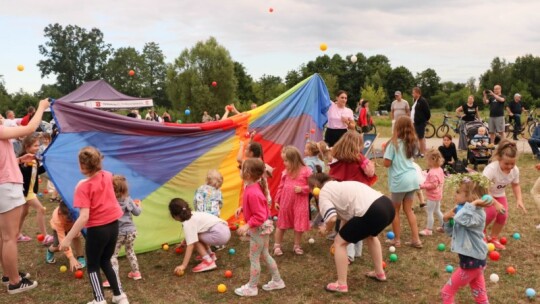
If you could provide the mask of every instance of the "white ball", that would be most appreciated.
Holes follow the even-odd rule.
[[[499,276],[496,274],[494,273],[490,275],[490,278],[491,282],[496,283],[499,281]]]
[[[311,237],[308,241],[309,244],[314,244],[315,242],[316,241],[312,238]]]
[[[390,252],[393,253],[397,250],[396,249],[394,246],[390,246],[389,249]]]
[[[353,54],[350,58],[350,60],[352,63],[356,63],[357,61],[357,57],[354,55]]]

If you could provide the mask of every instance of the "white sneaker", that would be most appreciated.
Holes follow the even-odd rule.
[[[281,280],[278,282],[271,280],[271,281],[264,285],[262,287],[263,290],[268,291],[276,290],[285,288],[286,287],[284,282],[285,281]]]
[[[107,304],[107,301],[106,300],[102,301],[96,301],[95,299],[93,300],[92,301],[87,303],[88,304]]]
[[[113,296],[112,301],[113,303],[122,304],[129,304],[129,302],[126,294],[124,293],[123,293],[118,296]]]
[[[249,287],[249,283],[246,284],[236,289],[235,290],[235,294],[237,294],[239,296],[248,297],[253,296],[257,296],[258,294],[258,288],[256,287]]]
[[[540,225],[539,223],[536,227],[536,229],[540,230]]]

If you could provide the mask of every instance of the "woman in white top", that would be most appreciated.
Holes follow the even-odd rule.
[[[347,282],[348,260],[346,247],[349,243],[356,243],[365,239],[374,265],[374,271],[367,272],[366,276],[378,281],[387,281],[382,264],[382,252],[380,243],[377,235],[391,223],[395,215],[395,211],[391,199],[366,185],[355,181],[336,182],[327,175],[319,172],[312,175],[309,179],[310,189],[319,188],[320,192],[317,199],[319,211],[326,225],[320,227],[321,234],[325,235],[332,230],[337,219],[341,219],[341,226],[337,235],[334,240],[335,255],[334,255],[338,278],[337,282],[329,283],[325,289],[332,292],[348,292]]]
[[[347,92],[341,90],[337,93],[336,97],[336,101],[332,103],[327,113],[328,121],[324,139],[330,148],[340,139],[342,135],[346,133],[348,129],[354,129],[355,127],[353,111],[350,108],[346,107],[347,101]]]

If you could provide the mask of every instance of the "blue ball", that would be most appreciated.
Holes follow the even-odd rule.
[[[229,253],[230,255],[234,255],[236,253],[235,249],[231,248],[230,250],[229,248]]]
[[[277,215],[276,217],[275,215],[273,218],[274,221],[277,221],[278,219]]]
[[[190,115],[190,110],[188,109],[185,110],[185,115]]]
[[[388,239],[393,240],[395,237],[395,235],[393,231],[388,231],[386,235]]]
[[[454,269],[452,265],[447,265],[446,268],[446,272],[451,273],[452,273]]]
[[[487,194],[486,194],[482,196],[482,200],[487,202],[490,203],[494,200],[493,199],[491,195]]]
[[[44,196],[43,195],[43,193],[39,192],[38,195],[40,197]]]
[[[526,291],[526,296],[529,298],[531,298],[535,297],[536,293],[534,289],[532,288],[527,288]]]
[[[521,237],[519,233],[518,234],[517,232],[513,234],[513,238],[516,240],[520,240]]]

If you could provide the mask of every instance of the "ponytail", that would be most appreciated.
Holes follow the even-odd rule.
[[[496,149],[492,158],[492,159],[500,161],[500,160],[505,156],[512,159],[517,157],[517,148],[516,143],[507,139],[502,139],[499,143]]]
[[[269,192],[267,182],[265,178],[263,176],[258,182],[262,189],[263,193],[266,196],[264,197],[268,197]]]

